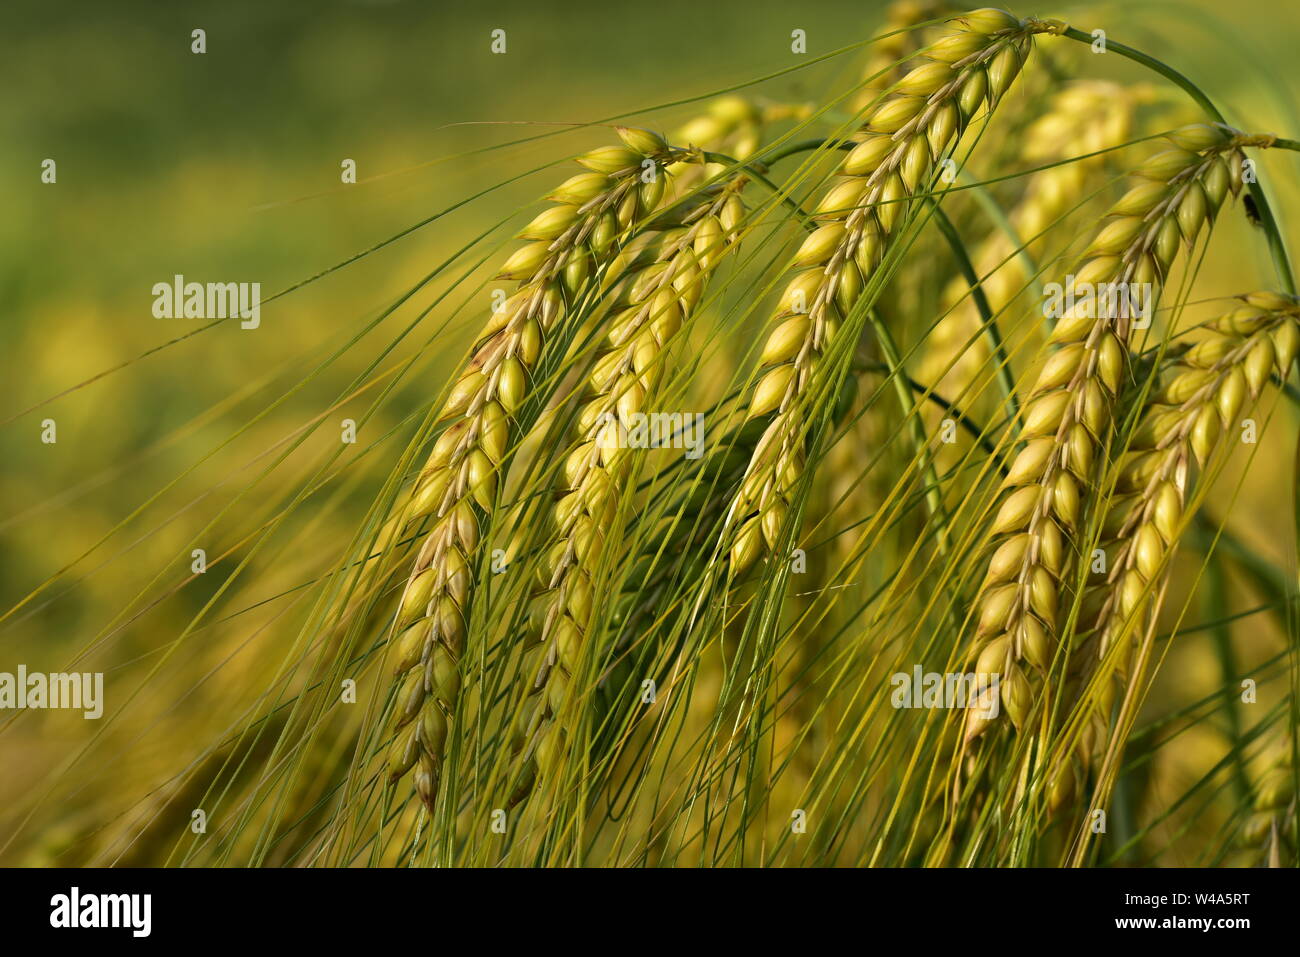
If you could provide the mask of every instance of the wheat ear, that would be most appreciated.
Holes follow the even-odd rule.
[[[1127,370],[1127,347],[1133,318],[1115,302],[1098,303],[1086,297],[1063,314],[1049,339],[1053,350],[1043,365],[1026,404],[1017,440],[1024,444],[1002,485],[1006,494],[989,530],[998,544],[989,562],[979,602],[976,641],[981,643],[976,672],[1000,675],[1001,701],[1015,727],[1023,726],[1034,698],[1025,665],[1044,673],[1054,657],[1058,589],[1066,573],[1065,534],[1078,527],[1082,490],[1091,489],[1096,462],[1110,429],[1115,400]],[[1113,207],[1074,272],[1076,288],[1128,288],[1130,283],[1151,284],[1153,309],[1160,287],[1182,248],[1190,246],[1229,195],[1240,191],[1240,165],[1225,158],[1253,140],[1219,126],[1191,125],[1169,135],[1178,148],[1152,156],[1136,172],[1138,183]],[[967,739],[981,732],[991,720],[986,711],[972,710],[968,716]]]
[[[395,621],[392,642],[397,689],[394,719],[395,735],[388,754],[388,776],[394,782],[416,765],[415,790],[431,810],[437,793],[443,753],[459,693],[474,562],[482,528],[494,508],[499,476],[515,430],[513,418],[526,400],[546,335],[552,334],[645,215],[659,204],[665,189],[663,166],[679,157],[659,137],[642,130],[618,128],[624,146],[598,148],[578,160],[589,170],[569,179],[547,198],[557,203],[536,217],[519,236],[529,241],[508,258],[497,278],[520,281],[520,287],[488,321],[467,367],[453,387],[439,418],[452,421],[435,443],[403,518],[407,523],[431,521],[405,587]]]
[[[681,227],[663,231],[649,248],[655,253],[635,263],[621,279],[624,292],[588,382],[590,397],[579,412],[576,441],[565,454],[559,499],[553,511],[558,536],[538,568],[544,591],[534,605],[541,619],[541,643],[534,654],[532,694],[540,695],[525,725],[538,774],[546,778],[564,754],[566,731],[553,720],[563,705],[590,627],[606,540],[615,533],[633,456],[621,438],[653,401],[664,373],[666,349],[698,305],[709,279],[736,237],[744,213],[739,194],[747,181],[742,175],[701,196],[683,211]]]
[[[765,370],[748,401],[747,418],[774,415],[757,447],[746,479],[733,502],[729,519],[736,529],[729,551],[730,570],[738,576],[778,543],[785,529],[791,493],[803,470],[807,427],[801,401],[808,394],[815,372],[843,317],[853,309],[905,220],[910,199],[926,191],[935,169],[949,153],[978,110],[993,109],[1015,80],[1029,52],[1033,34],[1055,28],[1040,21],[1023,21],[1002,10],[980,9],[957,19],[958,28],[937,39],[895,87],[895,95],[878,105],[865,120],[866,138],[843,159],[836,184],[825,193],[815,209],[821,225],[811,233],[793,258],[792,267],[800,270],[784,291],[773,319],[779,324],[769,336],[760,361]]]

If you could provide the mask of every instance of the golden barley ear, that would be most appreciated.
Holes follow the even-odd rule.
[[[1269,291],[1242,295],[1243,304],[1202,329],[1199,340],[1159,371],[1158,386],[1145,402],[1136,429],[1119,466],[1115,492],[1103,524],[1102,549],[1111,561],[1107,577],[1085,590],[1081,604],[1081,642],[1071,662],[1070,682],[1077,690],[1071,705],[1083,727],[1073,760],[1083,771],[1095,766],[1110,733],[1112,708],[1118,694],[1139,678],[1138,638],[1157,617],[1169,575],[1169,560],[1190,518],[1186,508],[1198,474],[1204,472],[1274,373],[1285,381],[1300,347],[1300,300]],[[1052,803],[1059,808],[1070,796],[1063,792]]]
[[[1032,36],[1045,28],[998,10],[984,9],[956,18],[954,27],[929,46],[897,84],[893,95],[870,111],[864,126],[865,138],[842,160],[835,185],[824,194],[814,210],[820,226],[808,236],[790,264],[799,271],[780,299],[761,359],[762,374],[748,401],[747,417],[772,417],[731,510],[730,572],[737,578],[779,543],[785,532],[792,493],[804,469],[807,426],[800,402],[808,396],[818,366],[846,315],[853,311],[894,240],[914,197],[927,190],[934,173],[978,111],[994,108],[1015,80],[1031,48]]]
[[[679,158],[660,137],[640,129],[618,128],[623,145],[595,149],[578,160],[588,171],[567,179],[548,198],[556,204],[538,215],[519,235],[529,241],[508,258],[498,277],[521,282],[518,290],[488,321],[467,367],[453,387],[440,416],[451,421],[436,442],[402,517],[407,525],[431,521],[404,590],[391,642],[397,688],[393,716],[394,736],[388,756],[388,776],[395,782],[416,766],[415,789],[430,810],[437,796],[443,756],[459,695],[469,608],[480,536],[496,503],[500,473],[516,432],[514,417],[528,397],[544,339],[575,319],[572,307],[618,254],[622,244],[659,204],[665,193],[665,166]]]
[[[1050,339],[1051,348],[1025,404],[1017,439],[1022,445],[1002,486],[1006,492],[989,528],[993,549],[982,588],[973,640],[978,653],[977,672],[1001,674],[1003,703],[1014,726],[1024,728],[1037,697],[1034,686],[1055,658],[1059,590],[1071,567],[1066,542],[1079,528],[1082,504],[1096,486],[1096,473],[1110,432],[1116,400],[1128,373],[1128,342],[1136,315],[1108,300],[1103,306],[1086,296],[1063,310]],[[1129,290],[1135,284],[1153,290],[1146,310],[1154,310],[1162,283],[1182,250],[1191,246],[1203,227],[1208,229],[1226,198],[1240,191],[1239,163],[1228,161],[1239,153],[1241,135],[1224,127],[1199,124],[1169,134],[1176,148],[1151,156],[1135,173],[1136,184],[1115,204],[1076,268],[1070,293],[1098,288]],[[992,719],[972,712],[966,733],[968,741],[983,732]]]
[[[534,760],[537,773],[525,779],[550,779],[567,752],[569,734],[556,720],[570,694],[602,586],[599,575],[609,539],[619,539],[619,524],[636,453],[628,439],[647,410],[653,409],[664,376],[668,347],[697,309],[711,276],[733,246],[745,213],[739,195],[748,180],[735,172],[718,185],[673,210],[681,225],[661,231],[620,279],[621,288],[607,334],[588,381],[588,396],[578,414],[575,440],[565,454],[553,514],[556,533],[536,569],[542,592],[533,599],[533,622],[537,639],[523,673],[530,679],[531,706],[522,710],[516,736]]]

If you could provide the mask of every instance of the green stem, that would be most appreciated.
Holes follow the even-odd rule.
[[[926,484],[926,498],[936,529],[936,543],[940,554],[945,555],[949,552],[949,544],[946,518],[937,474],[907,377],[903,369],[899,350],[886,325],[876,310],[871,308],[868,315],[887,366],[904,418],[908,422]]]
[[[940,409],[975,440],[996,463],[999,470],[1004,476],[1007,472],[1008,467],[997,447],[988,437],[985,427],[962,411],[959,407],[925,385],[904,374],[899,370],[897,374],[901,376],[913,392]],[[890,375],[895,374],[888,365],[881,363],[866,363],[854,366],[853,372],[875,372]]]
[[[1163,63],[1131,47],[1107,38],[1105,48],[1156,72],[1181,88],[1215,121],[1227,125],[1224,117],[1211,100],[1187,77]],[[1255,203],[1262,227],[1265,231],[1274,265],[1286,293],[1295,295],[1296,288],[1284,242],[1273,213],[1260,184],[1257,180],[1249,185],[1249,191]],[[1092,46],[1094,39],[1091,35],[1073,27],[1067,27],[1060,35]],[[1292,140],[1278,141],[1290,144]]]
[[[1249,800],[1251,790],[1244,763],[1241,721],[1236,707],[1239,670],[1231,637],[1231,630],[1223,616],[1227,614],[1227,594],[1225,584],[1225,571],[1218,556],[1208,559],[1206,571],[1206,591],[1202,598],[1206,620],[1216,621],[1210,632],[1219,666],[1222,683],[1222,703],[1227,733],[1231,741],[1234,756],[1233,769],[1233,781],[1238,800],[1243,803]]]
[[[1039,301],[1043,299],[1042,285],[1039,281],[1039,269],[1026,245],[989,190],[963,172],[959,177],[964,186],[971,189],[975,200],[987,217],[1010,242],[1026,276],[1030,277],[1035,296]],[[1047,331],[1050,335],[1053,325],[1051,319],[1047,317]]]
[[[765,165],[769,166],[787,157],[803,152],[811,151],[836,144],[835,148],[843,150],[851,149],[858,144],[851,140],[837,141],[833,139],[821,138],[812,138],[792,143],[775,150],[771,153],[761,155],[761,162]]]
[[[783,204],[790,208],[803,223],[810,228],[814,225],[806,211],[791,197],[787,195],[782,196],[782,188],[765,176],[759,168],[765,168],[763,164],[753,160],[747,161],[742,161],[724,154],[703,150],[702,155],[706,161],[744,169],[748,175],[761,183],[776,195],[782,197]]]
[[[973,300],[982,320],[983,330],[989,341],[991,351],[997,363],[997,376],[1009,414],[1008,421],[1015,421],[1019,415],[1019,406],[1015,392],[1015,386],[1002,338],[980,280],[956,228],[934,199],[929,199],[932,211],[940,231],[944,236],[970,289]]]

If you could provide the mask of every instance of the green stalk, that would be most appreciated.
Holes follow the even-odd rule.
[[[764,175],[765,165],[754,160],[741,161],[725,154],[708,151],[703,151],[701,155],[708,162],[724,164],[732,168],[744,169],[749,176],[762,184],[781,200],[799,219],[807,228],[812,229],[815,225],[805,210],[790,196],[784,193],[782,188]]]
[[[947,527],[938,477],[910,387],[902,365],[900,353],[892,336],[877,310],[873,308],[868,313],[869,321],[876,335],[884,358],[904,417],[908,422],[923,474],[926,487],[926,500],[936,527],[936,543],[941,554],[946,555],[949,551]]]
[[[1013,423],[1019,416],[1019,404],[1016,396],[1015,387],[1003,341],[979,277],[955,227],[936,201],[932,197],[929,201],[939,229],[948,243],[960,269],[970,289],[973,301],[981,317],[984,332],[989,340],[991,352],[997,363],[997,376],[1008,411],[1008,421]]]
[[[970,179],[965,173],[960,173],[958,179],[964,181],[964,187],[973,190],[973,197],[984,213],[990,220],[1008,239],[1012,244],[1022,268],[1032,284],[1036,298],[1041,300],[1043,296],[1041,284],[1038,280],[1039,270],[1033,258],[1029,253],[1025,242],[1020,236],[988,189],[981,183]],[[1050,334],[1054,321],[1047,317],[1047,330]]]
[[[803,140],[788,144],[766,155],[762,155],[761,160],[765,166],[769,166],[789,156],[804,152],[825,148],[830,148],[842,150],[850,150],[857,145],[854,141],[846,139],[840,140],[819,137]]]
[[[1210,632],[1218,661],[1223,684],[1222,691],[1222,703],[1227,732],[1232,742],[1235,759],[1233,763],[1233,783],[1238,799],[1243,805],[1249,801],[1251,790],[1245,766],[1241,738],[1241,722],[1237,707],[1238,666],[1228,624],[1223,618],[1227,611],[1226,575],[1221,560],[1211,559],[1206,564],[1206,590],[1202,600],[1206,620],[1215,622]]]
[[[1005,475],[1008,469],[1006,463],[1001,460],[999,451],[995,445],[988,437],[986,427],[971,418],[953,403],[927,386],[906,375],[900,369],[896,372],[884,363],[866,363],[853,368],[855,372],[874,372],[900,376],[916,395],[933,404],[940,409],[975,440],[998,464],[999,471]]]

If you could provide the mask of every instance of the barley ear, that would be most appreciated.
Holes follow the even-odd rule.
[[[1300,345],[1300,301],[1271,291],[1243,295],[1243,304],[1204,328],[1198,342],[1162,369],[1158,385],[1145,404],[1116,482],[1116,492],[1102,529],[1110,568],[1104,580],[1085,591],[1082,602],[1085,641],[1073,663],[1085,725],[1077,757],[1085,767],[1091,765],[1106,739],[1114,697],[1133,677],[1135,638],[1157,615],[1171,556],[1188,521],[1187,503],[1197,475],[1203,473],[1239,425],[1241,415],[1251,409],[1271,373],[1287,378]]]
[[[608,540],[618,538],[618,520],[626,497],[635,453],[626,439],[653,404],[665,375],[668,346],[695,312],[711,276],[733,245],[744,214],[739,195],[747,180],[738,175],[698,197],[680,212],[681,224],[654,237],[649,252],[624,275],[604,345],[596,359],[587,385],[589,394],[578,415],[577,437],[565,454],[553,513],[556,533],[539,567],[541,593],[532,601],[540,641],[531,651],[524,673],[530,678],[531,706],[524,709],[518,734],[534,760],[536,775],[524,775],[525,780],[548,780],[567,751],[569,734],[557,721],[580,664],[602,588],[600,572]]]
[[[932,32],[918,25],[936,19],[953,8],[943,0],[895,0],[886,9],[881,37],[871,45],[869,58],[862,71],[863,87],[852,103],[853,112],[861,112],[867,109],[876,98],[898,81],[916,53],[925,46]]]
[[[1086,296],[1062,314],[1051,336],[1051,348],[1025,403],[1017,439],[1022,445],[1003,484],[1005,493],[989,528],[993,547],[978,606],[972,656],[978,656],[982,667],[997,665],[1005,687],[1015,688],[1015,702],[1006,709],[1014,726],[1023,727],[1036,697],[1034,686],[1055,657],[1059,591],[1070,567],[1068,541],[1079,529],[1081,503],[1095,488],[1095,472],[1109,435],[1117,395],[1128,374],[1128,343],[1135,315],[1119,295],[1099,301]],[[1242,135],[1221,126],[1199,125],[1178,130],[1169,138],[1200,149],[1177,148],[1154,155],[1137,169],[1133,187],[1113,208],[1073,272],[1075,289],[1130,290],[1134,283],[1152,290],[1147,307],[1154,310],[1160,287],[1181,251],[1191,246],[1202,228],[1211,226],[1223,201],[1241,188],[1232,175]],[[966,731],[968,739],[982,732],[988,724],[974,716]]]
[[[415,767],[415,790],[432,811],[463,675],[461,667],[480,538],[495,507],[501,473],[518,429],[517,417],[529,393],[545,340],[571,319],[572,309],[618,252],[619,246],[660,202],[665,192],[665,165],[679,158],[658,136],[640,129],[618,128],[622,146],[596,149],[578,159],[588,170],[565,181],[548,197],[556,204],[539,215],[520,234],[528,242],[507,259],[498,278],[519,283],[517,291],[489,319],[468,364],[452,387],[439,417],[449,423],[438,438],[402,515],[406,525],[430,524],[404,589],[390,641],[396,689],[393,711],[394,734],[387,758],[389,779],[395,782]],[[644,162],[650,161],[657,175],[643,176]]]
[[[807,238],[790,263],[797,272],[779,301],[761,359],[760,376],[748,400],[747,417],[770,419],[730,513],[729,567],[733,576],[741,575],[781,541],[790,511],[791,496],[804,468],[808,427],[802,403],[808,399],[820,361],[847,315],[854,310],[893,243],[915,197],[928,191],[937,171],[977,112],[994,109],[1016,78],[1031,49],[1032,35],[1048,28],[990,8],[965,15],[921,56],[898,84],[896,94],[874,107],[865,120],[863,140],[842,160],[835,183],[815,207],[818,226]]]

